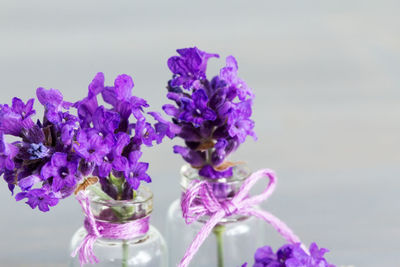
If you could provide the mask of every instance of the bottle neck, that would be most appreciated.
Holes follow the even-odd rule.
[[[233,175],[230,177],[226,177],[215,179],[210,179],[199,175],[198,169],[193,168],[188,165],[184,165],[181,169],[181,181],[182,197],[184,196],[188,189],[191,185],[193,181],[205,181],[209,184],[211,189],[211,193],[219,202],[230,201],[237,193],[240,189],[244,181],[249,177],[251,173],[248,167],[244,163],[233,167]],[[234,222],[241,220],[247,219],[248,216],[237,215],[233,215],[224,217],[221,223],[225,223]],[[198,221],[203,223],[207,221],[211,214],[199,217]],[[198,195],[194,201],[199,203],[203,201]]]
[[[127,223],[131,223],[138,220],[148,217],[152,213],[153,205],[153,195],[149,188],[145,186],[141,186],[136,192],[136,197],[131,200],[125,200],[103,199],[105,198],[96,194],[96,190],[90,190],[88,195],[90,203],[90,209],[93,216],[97,222],[122,224]]]
[[[214,195],[217,198],[222,200],[228,198],[232,198],[238,191],[242,185],[245,180],[250,176],[251,172],[246,164],[239,164],[233,167],[232,176],[214,179],[207,178],[199,175],[199,170],[194,168],[189,165],[182,166],[181,171],[181,183],[180,183],[182,191],[185,192],[191,183],[195,180],[206,181],[212,186]]]
[[[138,219],[129,222],[119,223],[112,223],[96,220],[95,221],[95,225],[91,223],[89,218],[86,218],[84,224],[85,228],[89,234],[106,239],[119,240],[142,240],[146,235],[149,230],[150,224],[149,225],[150,216]]]
[[[149,223],[153,205],[153,195],[149,188],[142,185],[136,192],[136,197],[131,200],[115,200],[110,198],[104,199],[104,194],[98,194],[98,188],[89,188],[86,194],[80,195],[80,202],[85,213],[85,223],[84,225],[89,235],[109,239],[119,239],[128,240],[140,237],[146,234],[149,229]]]

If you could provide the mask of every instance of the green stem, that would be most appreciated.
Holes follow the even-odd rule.
[[[224,267],[224,263],[223,246],[223,235],[226,229],[224,225],[218,225],[214,227],[213,232],[215,234],[217,242],[217,249],[218,267]]]
[[[105,200],[112,200],[112,198],[107,194],[99,187],[95,186],[97,185],[92,185],[90,188],[92,191],[102,199]]]
[[[123,240],[122,247],[123,252],[122,259],[122,267],[127,267],[128,265],[128,245],[126,240]]]

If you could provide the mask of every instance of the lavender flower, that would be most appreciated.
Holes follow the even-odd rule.
[[[111,148],[112,142],[111,138],[107,138],[103,137],[100,133],[94,129],[82,129],[77,133],[76,143],[72,144],[77,154],[88,162],[92,162],[98,165],[102,163],[105,156],[110,152]]]
[[[142,145],[152,146],[154,142],[160,143],[165,135],[171,135],[167,129],[160,127],[160,121],[154,125],[147,121],[144,109],[149,106],[145,100],[132,95],[133,81],[131,77],[124,74],[117,77],[114,82],[114,86],[104,86],[104,77],[103,73],[98,73],[89,86],[88,96],[82,100],[75,103],[81,123],[77,134],[76,141],[73,147],[78,155],[93,166],[93,173],[100,178],[102,189],[112,197],[118,199],[129,199],[133,198],[132,190],[137,190],[141,181],[150,182],[150,177],[147,173],[148,163],[140,162]],[[98,104],[97,97],[101,95],[110,108]],[[164,121],[158,113],[150,112],[154,119]]]
[[[57,90],[53,89],[47,90],[43,88],[37,88],[37,96],[40,103],[44,105],[45,111],[43,121],[38,120],[35,125],[31,117],[36,113],[33,108],[34,100],[30,99],[25,104],[20,98],[13,98],[11,107],[7,105],[0,105],[0,171],[13,194],[17,185],[22,191],[16,195],[16,200],[28,198],[27,204],[34,208],[38,207],[42,211],[48,211],[50,206],[56,205],[60,199],[67,197],[71,194],[76,183],[81,177],[77,169],[78,163],[77,157],[72,161],[66,159],[73,159],[72,143],[77,125],[79,119],[67,111],[71,104],[63,100],[62,94]],[[11,135],[21,138],[13,143],[6,143],[6,135]]]
[[[309,255],[302,249],[300,244],[287,244],[278,249],[278,250],[275,254],[271,247],[267,246],[259,248],[256,252],[254,256],[255,262],[253,267],[335,267],[335,265],[328,263],[324,257],[324,254],[329,251],[323,248],[319,248],[315,243],[311,243],[309,251]],[[246,263],[241,266],[246,267],[248,263]]]
[[[43,212],[45,212],[49,211],[49,206],[56,206],[59,200],[58,198],[54,196],[54,194],[43,189],[33,189],[28,192],[22,192],[17,194],[16,196],[16,200],[19,201],[25,198],[29,199],[26,203],[33,209],[37,207]]]
[[[22,129],[29,129],[33,127],[34,123],[30,117],[36,113],[32,109],[34,100],[30,99],[26,104],[19,98],[13,98],[11,107],[7,105],[0,105],[0,132],[11,135],[18,136],[22,136]]]
[[[168,66],[173,75],[167,86],[168,91],[167,98],[175,102],[175,105],[167,104],[162,107],[165,113],[172,117],[172,122],[159,121],[165,131],[171,132],[185,141],[185,147],[179,146],[174,146],[174,152],[179,154],[192,166],[200,169],[200,175],[210,178],[231,177],[233,168],[222,170],[216,168],[225,162],[226,158],[237,149],[240,144],[244,142],[247,136],[251,136],[256,139],[254,131],[254,122],[250,118],[252,114],[252,101],[254,94],[244,81],[237,76],[238,66],[234,56],[229,56],[226,60],[226,66],[221,69],[219,75],[209,80],[206,76],[207,60],[213,57],[219,58],[218,54],[209,54],[194,47],[176,50],[180,56],[173,56],[168,61]]]
[[[68,159],[68,154],[57,152],[52,156],[51,160],[44,165],[41,170],[41,176],[45,179],[52,178],[52,188],[53,192],[59,192],[62,188],[67,187],[74,187],[77,179],[76,176],[78,165],[78,158]]]
[[[131,187],[131,188],[136,190],[139,186],[141,181],[151,182],[151,178],[150,177],[146,172],[148,168],[149,164],[147,163],[142,162],[138,162],[139,158],[141,157],[142,153],[138,151],[134,151],[130,153],[128,167],[125,169],[124,174],[127,181]]]
[[[147,121],[143,108],[148,107],[147,101],[130,94],[134,85],[131,77],[127,75],[121,75],[116,78],[113,86],[104,86],[104,77],[103,73],[98,73],[90,84],[87,97],[73,104],[64,100],[62,93],[55,89],[38,88],[36,92],[38,100],[45,108],[43,119],[34,123],[31,117],[36,113],[33,108],[34,100],[30,99],[25,104],[20,98],[13,98],[11,106],[5,105],[0,105],[0,172],[13,195],[16,187],[21,190],[15,197],[17,201],[27,199],[27,204],[33,209],[37,207],[44,212],[48,211],[50,207],[54,206],[62,199],[71,195],[83,179],[89,176],[99,176],[101,187],[106,194],[115,199],[130,199],[134,197],[133,190],[137,190],[141,181],[150,182],[151,178],[147,173],[148,163],[140,162],[142,145],[152,146],[154,142],[160,143],[165,136],[173,136],[174,134],[163,118],[156,111],[149,114],[157,121],[154,125]],[[20,139],[12,143],[6,142],[6,134],[15,136]],[[101,94],[105,103],[111,104],[108,108],[98,104],[98,98]],[[75,110],[77,115],[72,114]]]

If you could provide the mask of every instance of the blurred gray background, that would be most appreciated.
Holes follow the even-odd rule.
[[[360,267],[385,266],[400,266],[400,210],[398,198],[400,160],[400,34],[399,1],[208,1],[33,1],[2,1],[0,5],[0,103],[9,103],[14,95],[26,100],[34,96],[36,87],[56,88],[62,91],[66,99],[73,101],[83,97],[87,92],[87,86],[97,71],[104,71],[109,85],[120,72],[132,75],[135,83],[134,94],[148,99],[153,109],[160,110],[165,101],[165,86],[170,74],[165,64],[168,57],[175,54],[175,49],[195,45],[204,50],[221,54],[222,60],[211,60],[209,73],[214,74],[224,63],[224,57],[233,53],[238,60],[240,76],[252,87],[256,95],[254,111],[258,141],[248,140],[232,158],[246,160],[253,170],[268,167],[277,171],[280,182],[276,192],[264,206],[286,222],[308,243],[313,241],[331,249],[328,259],[337,264],[353,264]],[[12,199],[4,182],[0,188],[0,266],[65,266],[69,241],[73,233],[83,223],[81,209],[73,198],[65,200],[48,213],[44,214]],[[155,194],[155,208],[152,223],[163,231],[167,205],[179,196],[178,171],[183,162],[180,157],[172,153],[171,146],[179,141],[166,140],[161,146],[145,150],[145,158],[151,162],[152,187]]]

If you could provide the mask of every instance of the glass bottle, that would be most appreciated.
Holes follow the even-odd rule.
[[[140,267],[168,267],[168,257],[166,244],[160,232],[154,227],[150,225],[148,231],[144,234],[128,240],[99,238],[96,241],[93,246],[94,253],[99,261],[95,266],[114,267],[112,266],[125,267],[131,266]],[[140,187],[134,200],[123,200],[121,201],[112,199],[104,200],[94,192],[100,189],[93,186],[89,189],[90,208],[96,221],[111,223],[128,223],[150,216],[153,208],[153,194],[147,187],[143,186]],[[86,228],[82,226],[74,234],[71,241],[71,253],[79,246],[87,234]],[[79,254],[75,257],[70,259],[70,267],[80,267]],[[83,266],[94,266],[90,264]]]
[[[240,266],[245,262],[251,260],[256,249],[266,244],[269,239],[265,235],[265,222],[253,217],[238,215],[232,215],[222,219],[202,245],[191,262],[190,266],[201,267],[233,267]],[[166,236],[169,249],[169,266],[177,266],[189,246],[203,225],[209,219],[209,215],[201,217],[196,221],[190,224],[186,224],[183,218],[180,203],[180,199],[176,199],[171,205],[168,211]],[[218,200],[223,200],[234,196],[251,173],[248,168],[243,163],[234,167],[232,177],[221,178],[212,180],[199,176],[198,171],[188,165],[183,166],[181,170],[181,187],[184,193],[188,186],[194,179],[207,180],[212,186],[214,194]]]

